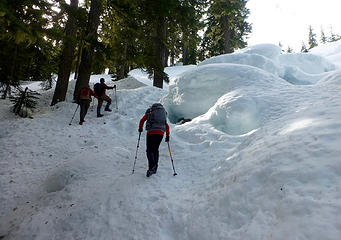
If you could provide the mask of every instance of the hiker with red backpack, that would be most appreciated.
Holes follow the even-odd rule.
[[[76,102],[79,104],[80,108],[80,120],[79,124],[82,125],[85,121],[84,119],[87,113],[89,107],[92,100],[91,96],[98,98],[98,97],[91,89],[89,85],[88,86],[82,87],[79,91],[76,98]]]
[[[147,137],[146,146],[146,150],[148,161],[148,170],[146,176],[148,177],[157,172],[159,156],[159,147],[164,135],[164,132],[166,132],[165,142],[169,142],[169,137],[170,133],[169,130],[169,126],[167,122],[166,111],[161,103],[155,103],[149,108],[148,108],[146,112],[139,122],[139,126],[138,130],[141,135],[143,128],[144,122],[147,121],[146,125]]]
[[[112,101],[110,97],[106,95],[106,89],[116,89],[116,85],[115,85],[112,87],[107,86],[105,83],[105,79],[101,77],[100,82],[101,83],[96,83],[94,86],[94,90],[95,92],[98,96],[97,116],[98,117],[103,117],[103,114],[101,114],[101,109],[103,102],[104,101],[108,102],[107,103],[105,108],[104,111],[109,111],[109,112],[113,111],[108,107],[110,106]]]

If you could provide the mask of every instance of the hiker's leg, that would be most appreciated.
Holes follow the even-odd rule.
[[[111,98],[106,95],[103,96],[104,101],[108,102],[107,103],[105,109],[107,112],[109,110],[109,106],[110,106],[112,101]]]
[[[97,114],[97,116],[100,116],[102,114],[100,113],[103,102],[103,100],[100,96],[98,99]]]
[[[149,170],[153,170],[155,173],[158,167],[158,163],[159,151],[158,151],[160,143],[161,143],[163,136],[158,134],[154,134],[150,135],[147,135],[147,155],[149,166]]]
[[[148,162],[148,169],[151,170],[152,170],[155,165],[154,156],[152,149],[153,149],[153,135],[149,135],[147,134],[146,146],[146,150]]]
[[[84,109],[85,107],[84,112],[84,114],[83,121],[87,113],[90,106],[90,100],[86,100],[84,104]]]
[[[85,117],[85,113],[86,115],[85,110],[85,104],[84,100],[80,100],[80,122],[83,122]]]
[[[163,137],[163,135],[155,134],[154,143],[155,148],[153,149],[154,161],[154,169],[155,167],[154,171],[156,172],[158,167],[159,155],[159,147]]]

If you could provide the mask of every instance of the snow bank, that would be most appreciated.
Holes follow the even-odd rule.
[[[173,83],[175,78],[182,74],[182,73],[192,69],[194,69],[198,66],[194,65],[186,65],[184,66],[180,66],[166,67],[164,70],[166,74],[167,74],[169,79],[169,83],[171,84]],[[141,69],[134,69],[130,71],[128,75],[137,79],[141,82],[148,86],[153,86],[153,82],[151,78],[150,80],[147,72]],[[168,83],[164,82],[164,89],[168,90]]]
[[[192,119],[207,112],[217,101],[220,97],[233,91],[245,89],[249,94],[256,88],[255,94],[266,94],[271,92],[271,94],[278,94],[278,89],[288,87],[290,87],[289,83],[273,75],[256,68],[250,66],[233,64],[211,64],[201,66],[194,70],[184,73],[180,78],[176,79],[174,84],[169,86],[169,93],[163,100],[168,112],[170,121],[175,123],[182,119]],[[247,102],[252,102],[254,98],[250,96],[245,96],[250,98]],[[241,100],[237,100],[237,102],[246,101],[246,99]],[[238,99],[238,97],[229,97],[232,99]],[[226,106],[226,110],[231,108]],[[251,122],[256,119],[250,119]]]
[[[277,64],[272,60],[262,55],[256,54],[240,53],[236,53],[234,54],[227,54],[221,55],[207,59],[200,63],[199,62],[199,66],[216,63],[230,63],[246,65],[253,66],[262,69],[267,72],[271,73],[277,76],[281,76],[283,71],[278,64]]]
[[[272,60],[275,60],[275,62],[281,53],[281,48],[278,46],[271,44],[258,44],[256,45],[255,45],[236,51],[236,53],[240,53],[253,54],[261,55]]]
[[[310,50],[310,53],[324,57],[335,64],[338,68],[341,68],[341,40],[338,41],[329,43],[328,43],[321,45],[318,46]]]
[[[260,44],[237,51],[232,54],[227,54],[214,57],[205,60],[198,65],[202,65],[220,63],[232,63],[253,66],[282,78],[292,84],[299,85],[303,85],[314,84],[327,75],[324,73],[335,70],[335,65],[323,57],[307,53],[308,54],[280,54],[281,50],[278,46],[270,44]]]
[[[293,53],[289,54],[283,54],[279,56],[279,61],[281,65],[289,66],[293,66],[298,68],[302,71],[309,74],[317,74],[335,70],[335,65],[330,62],[326,59],[320,56],[315,55],[307,53]]]

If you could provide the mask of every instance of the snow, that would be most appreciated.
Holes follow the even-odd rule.
[[[314,239],[339,239],[341,235],[341,193],[340,189],[341,175],[340,148],[341,140],[341,72],[337,65],[341,58],[333,59],[338,54],[336,45],[321,46],[325,51],[313,49],[310,54],[280,54],[276,45],[263,44],[249,47],[229,55],[222,55],[205,61],[197,66],[175,66],[166,69],[171,81],[165,89],[154,88],[142,70],[132,70],[127,79],[112,82],[109,75],[95,75],[91,77],[91,86],[103,76],[108,85],[117,85],[117,91],[111,90],[107,92],[113,100],[113,112],[104,112],[104,118],[96,118],[96,103],[91,105],[83,126],[78,125],[79,111],[69,127],[69,123],[76,108],[72,101],[72,91],[76,82],[70,81],[67,100],[50,108],[53,90],[43,91],[33,119],[21,119],[10,112],[10,102],[0,101],[0,235],[5,239],[170,239],[204,240],[209,239]],[[170,148],[178,175],[174,177],[167,144],[161,142],[159,168],[157,173],[149,178],[145,177],[147,165],[144,131],[138,147],[138,123],[147,108],[154,102],[162,102],[167,109],[170,123]],[[193,120],[183,124],[177,123],[181,118]],[[131,174],[137,149],[135,173]],[[37,89],[39,85],[24,85]]]

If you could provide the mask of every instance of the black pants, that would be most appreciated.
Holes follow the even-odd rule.
[[[163,137],[163,135],[159,134],[150,134],[152,135],[147,135],[147,142],[146,140],[147,147],[147,151],[146,149],[147,154],[149,170],[156,171],[158,167],[159,153],[159,147]]]
[[[80,122],[83,122],[86,115],[89,107],[90,105],[90,100],[86,99],[81,99],[80,102]]]

